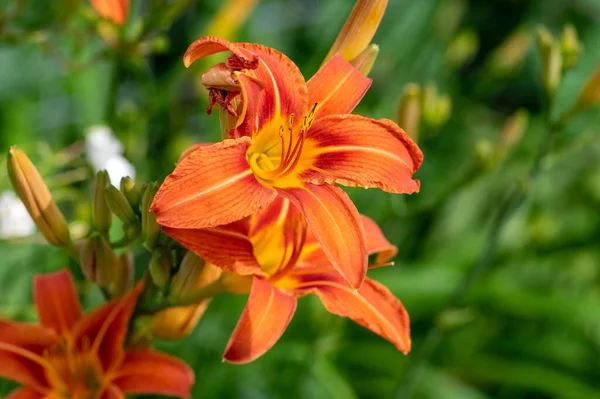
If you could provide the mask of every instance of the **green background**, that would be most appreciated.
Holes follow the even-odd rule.
[[[576,67],[564,74],[549,116],[556,119],[574,103],[580,90],[600,60],[600,0],[505,0],[481,1],[391,0],[374,42],[380,45],[380,53],[371,75],[375,82],[356,112],[373,118],[395,118],[403,87],[407,82],[434,83],[453,100],[450,120],[438,127],[422,122],[419,143],[426,160],[416,176],[422,181],[421,193],[410,196],[394,195],[375,190],[347,189],[361,212],[375,219],[399,250],[394,267],[371,270],[369,276],[386,284],[410,311],[413,349],[408,356],[401,355],[390,343],[345,319],[328,314],[315,298],[303,298],[288,330],[270,352],[247,366],[221,363],[221,354],[247,299],[241,296],[217,296],[191,337],[175,342],[156,342],[156,347],[184,358],[197,373],[193,398],[297,398],[568,399],[600,398],[600,162],[600,114],[597,107],[578,115],[557,133],[535,179],[528,177],[541,140],[547,140],[548,116],[541,92],[539,53],[533,44],[519,67],[501,73],[490,67],[490,54],[519,26],[531,31],[541,23],[557,36],[568,21],[576,26],[585,49]],[[4,155],[14,143],[25,150],[42,171],[69,220],[89,224],[90,171],[83,159],[61,164],[60,151],[83,140],[87,126],[108,123],[125,146],[128,159],[136,166],[139,181],[162,180],[172,169],[181,151],[193,142],[219,140],[218,117],[205,115],[206,93],[196,89],[199,77],[207,65],[182,66],[181,58],[190,42],[201,36],[221,1],[134,1],[126,31],[130,38],[142,31],[161,53],[141,55],[132,50],[110,51],[95,32],[96,18],[87,2],[62,1],[26,3],[17,16],[10,15],[21,2],[9,1],[0,6],[0,121],[0,150]],[[317,69],[353,6],[350,0],[263,0],[237,34],[236,40],[261,43],[286,53],[309,78]],[[34,320],[30,286],[32,274],[63,268],[69,260],[63,252],[44,243],[40,237],[0,242],[0,317]],[[491,162],[482,148],[493,146],[506,118],[522,107],[530,112],[530,121],[521,141],[497,162]],[[477,52],[458,67],[453,61],[452,40],[466,31],[478,37]],[[497,225],[507,198],[515,189],[526,194]],[[170,22],[161,8],[184,5]],[[150,256],[139,246],[136,259],[141,270]],[[0,172],[0,191],[10,188],[5,173]],[[67,171],[78,170],[82,178],[71,184]],[[11,382],[0,383],[0,396],[14,387]],[[85,296],[89,306],[98,302],[98,295]]]

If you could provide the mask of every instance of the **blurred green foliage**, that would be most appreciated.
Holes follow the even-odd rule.
[[[246,301],[242,296],[217,297],[193,334],[180,342],[157,342],[158,348],[182,357],[197,371],[193,398],[346,398],[519,399],[600,399],[600,162],[600,114],[597,107],[575,116],[554,138],[551,155],[544,157],[536,179],[528,177],[541,140],[547,140],[548,120],[559,118],[573,105],[581,88],[600,60],[600,0],[391,0],[375,40],[381,51],[371,75],[374,84],[356,112],[376,118],[394,118],[405,83],[434,83],[453,100],[449,122],[436,127],[421,122],[419,143],[426,159],[417,176],[422,182],[421,193],[408,197],[358,189],[348,190],[361,212],[374,218],[400,251],[394,267],[372,270],[369,275],[387,285],[403,302],[411,314],[413,352],[405,357],[383,339],[346,320],[328,314],[314,298],[303,298],[295,318],[279,343],[263,357],[245,367],[222,363],[220,356]],[[205,115],[206,93],[198,88],[199,76],[211,62],[185,69],[180,59],[188,45],[203,33],[222,1],[133,1],[130,20],[123,34],[131,45],[114,52],[94,28],[98,22],[86,1],[8,2],[0,7],[0,151],[5,155],[10,145],[20,145],[37,163],[69,219],[90,222],[89,204],[79,202],[91,194],[90,171],[81,159],[62,165],[58,154],[65,148],[82,142],[87,126],[107,123],[125,145],[125,156],[136,166],[138,181],[161,180],[171,171],[181,151],[193,143],[219,139],[218,117]],[[269,45],[289,55],[308,78],[316,71],[353,5],[349,0],[263,0],[237,35],[237,39]],[[0,243],[0,316],[33,320],[30,282],[34,273],[55,270],[69,263],[66,255],[36,237]],[[542,93],[540,58],[532,40],[536,24],[544,24],[557,38],[566,23],[573,23],[585,48],[576,66],[565,74],[550,111]],[[521,141],[497,159],[490,156],[507,119],[520,108],[531,115]],[[497,48],[521,28],[532,43],[524,48],[522,61],[512,62],[515,51],[498,55]],[[515,188],[527,194],[497,227],[493,227],[503,202]],[[79,167],[85,173],[73,182],[63,174]],[[5,174],[0,172],[0,191],[10,188]],[[95,292],[86,297],[88,305],[99,302]],[[140,249],[137,260],[148,263],[148,254]],[[3,394],[15,385],[7,382],[0,386]]]

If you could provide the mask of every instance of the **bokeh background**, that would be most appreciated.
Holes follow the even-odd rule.
[[[426,159],[416,176],[422,181],[421,193],[410,196],[393,195],[374,190],[348,189],[359,210],[375,219],[399,250],[394,266],[370,271],[370,276],[386,284],[403,302],[411,316],[413,351],[405,357],[386,341],[347,320],[328,314],[315,298],[304,298],[292,323],[278,344],[263,357],[245,367],[222,363],[220,357],[247,298],[233,295],[216,297],[191,337],[176,342],[156,341],[156,347],[184,358],[197,372],[193,398],[278,398],[585,399],[600,398],[600,113],[597,107],[577,115],[549,139],[550,121],[559,118],[576,102],[577,95],[600,61],[600,0],[391,0],[374,41],[381,51],[371,74],[373,86],[355,112],[376,118],[396,118],[405,84],[437,85],[438,94],[421,115],[418,140]],[[181,151],[195,142],[219,140],[218,117],[205,115],[206,93],[199,86],[200,75],[215,59],[184,69],[181,59],[189,43],[207,32],[221,33],[231,39],[261,43],[286,53],[309,78],[318,68],[354,4],[349,0],[287,0],[239,1],[256,7],[241,26],[211,25],[224,0],[134,0],[124,34],[128,45],[114,49],[115,27],[97,16],[86,0],[29,1],[9,0],[0,5],[0,157],[4,157],[11,145],[19,145],[36,162],[75,232],[85,232],[90,220],[89,199],[93,170],[85,153],[85,134],[95,125],[108,126],[123,144],[123,156],[135,169],[136,181],[161,181],[172,170]],[[60,269],[70,260],[36,233],[25,238],[0,238],[0,316],[24,320],[35,319],[30,287],[33,274]],[[568,22],[575,26],[584,49],[575,67],[566,71],[552,103],[545,101],[540,72],[543,66],[535,39],[535,27],[542,23],[557,39]],[[136,261],[142,269],[150,256],[141,246],[136,248]],[[5,172],[0,171],[0,193],[11,189]],[[97,304],[100,295],[92,291],[84,295],[87,305]],[[548,140],[549,153],[535,166],[538,152]],[[0,226],[13,216],[6,207],[0,210]],[[0,398],[15,385],[1,381]],[[436,98],[450,98],[437,107]]]

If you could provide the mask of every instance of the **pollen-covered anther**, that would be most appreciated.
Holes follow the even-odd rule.
[[[209,116],[212,112],[212,108],[217,105],[234,117],[237,117],[238,115],[236,111],[232,105],[232,100],[241,92],[230,92],[213,88],[209,90],[209,104],[207,107],[206,111]]]

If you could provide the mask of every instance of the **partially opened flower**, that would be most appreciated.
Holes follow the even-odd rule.
[[[126,394],[152,393],[188,397],[194,378],[193,373],[186,364],[176,358],[147,349],[123,350],[124,343],[130,319],[142,285],[120,299],[106,304],[89,314],[83,315],[70,274],[66,270],[49,275],[37,276],[34,281],[34,293],[40,324],[21,323],[0,319],[0,376],[18,382],[24,386],[8,395],[7,399],[29,399],[40,398],[55,399],[66,398],[121,399]]]
[[[351,319],[390,341],[401,351],[406,353],[410,350],[409,321],[408,315],[401,303],[387,288],[368,277],[357,291],[351,288],[340,274],[332,265],[315,236],[307,228],[305,220],[288,199],[278,198],[265,209],[242,222],[211,229],[182,229],[164,228],[167,233],[208,261],[212,262],[225,270],[221,280],[228,290],[240,293],[251,287],[249,299],[224,353],[224,360],[234,363],[247,363],[259,357],[274,345],[286,329],[296,309],[297,298],[310,293],[318,296],[329,312]],[[377,254],[376,261],[380,264],[395,256],[396,248],[385,239],[375,222],[363,215],[359,221],[364,226],[366,246],[369,254]]]
[[[204,75],[203,81],[210,89],[211,102],[236,115],[238,119],[230,133],[231,139],[212,145],[201,146],[182,160],[160,188],[151,208],[161,225],[176,228],[207,228],[231,223],[250,215],[269,204],[277,197],[289,199],[302,213],[332,264],[352,287],[359,287],[366,273],[367,255],[362,224],[357,210],[347,195],[333,183],[352,186],[375,187],[394,193],[412,193],[419,190],[419,182],[411,178],[422,162],[422,153],[414,142],[393,122],[387,119],[375,120],[350,114],[372,82],[338,55],[334,56],[306,83],[298,68],[284,55],[273,49],[255,44],[240,43],[235,44],[213,37],[204,37],[192,44],[184,57],[185,64],[189,65],[199,58],[223,51],[232,52],[226,62],[217,65]],[[236,107],[232,102],[239,94],[241,98]]]

